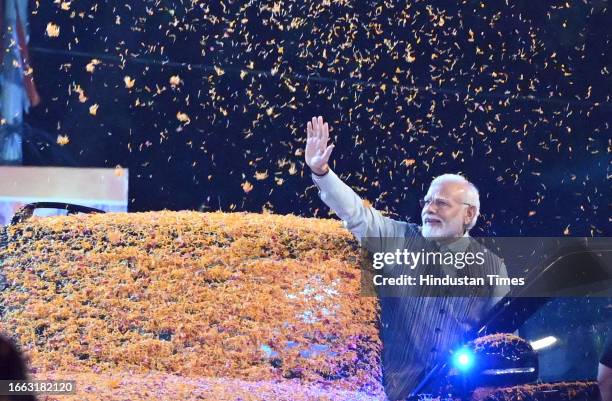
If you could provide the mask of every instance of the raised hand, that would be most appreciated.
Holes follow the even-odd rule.
[[[323,122],[323,118],[321,116],[317,117],[313,117],[312,120],[307,123],[307,139],[305,151],[305,160],[307,164],[315,174],[323,175],[328,172],[329,167],[328,162],[335,145],[332,144],[328,146],[327,143],[329,139],[329,128],[328,124]]]

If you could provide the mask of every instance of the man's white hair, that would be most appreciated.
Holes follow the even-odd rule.
[[[466,189],[464,200],[462,201],[475,207],[475,214],[471,221],[467,224],[467,230],[469,231],[475,226],[480,213],[480,206],[479,193],[477,187],[463,176],[455,174],[444,174],[437,177],[431,182],[430,187],[436,184],[453,183],[458,183],[464,185]]]

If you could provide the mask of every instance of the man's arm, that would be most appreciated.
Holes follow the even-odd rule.
[[[329,168],[328,173],[323,176],[312,175],[313,181],[319,190],[319,195],[322,201],[334,211],[343,222],[343,225],[359,240],[366,237],[379,238],[403,238],[406,232],[407,227],[407,223],[394,220],[384,216],[375,208],[365,205],[362,199]]]
[[[345,227],[350,230],[360,242],[366,237],[376,238],[395,237],[404,237],[409,224],[397,221],[384,216],[374,208],[365,206],[362,199],[329,168],[328,160],[335,145],[327,145],[329,138],[329,129],[328,124],[323,122],[322,117],[318,117],[307,123],[307,141],[305,155],[307,165],[311,168],[313,181],[319,190],[319,195],[323,202],[333,210],[342,220]]]

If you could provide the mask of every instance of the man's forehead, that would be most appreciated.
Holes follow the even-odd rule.
[[[427,193],[426,197],[438,196],[446,198],[450,198],[462,194],[466,192],[466,188],[464,184],[457,182],[443,182],[439,183],[435,183],[430,186]]]

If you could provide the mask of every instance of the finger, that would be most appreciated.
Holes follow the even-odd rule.
[[[322,116],[318,116],[318,121],[320,129],[320,137],[322,142],[322,146],[325,147],[327,145],[325,140],[324,131],[324,121]]]
[[[317,137],[319,136],[318,131],[318,122],[316,117],[312,117],[311,124],[313,132],[313,137]]]
[[[311,122],[307,122],[307,138],[311,138],[313,135],[313,130]]]
[[[321,117],[317,118],[317,135],[318,137],[322,142],[323,138],[323,125],[320,118]]]
[[[323,125],[322,134],[322,141],[326,146],[329,139],[329,130],[328,123],[324,123]]]

